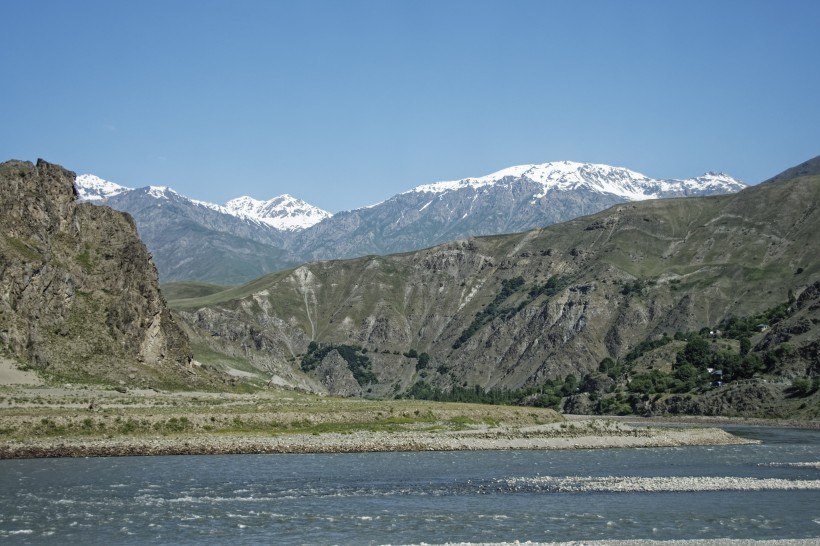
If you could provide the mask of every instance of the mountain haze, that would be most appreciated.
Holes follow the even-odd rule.
[[[241,218],[223,211],[217,206],[191,200],[168,188],[148,187],[122,192],[103,201],[107,206],[130,213],[137,223],[140,235],[152,253],[162,280],[193,279],[224,284],[235,284],[271,271],[298,264],[302,260],[283,250],[285,234],[255,219]]]

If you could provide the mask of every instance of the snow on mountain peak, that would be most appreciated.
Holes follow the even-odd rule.
[[[265,201],[258,200],[248,196],[242,196],[228,201],[223,207],[233,215],[258,221],[280,230],[293,231],[305,229],[333,215],[288,194],[284,194]]]
[[[524,188],[530,193],[533,205],[553,192],[590,192],[617,197],[622,200],[631,201],[660,198],[730,193],[744,188],[745,184],[723,173],[708,172],[698,177],[682,180],[658,180],[628,169],[599,164],[560,161],[540,164],[528,164],[509,167],[484,176],[417,186],[401,195],[417,193],[434,194],[441,199],[445,193],[484,188]],[[333,215],[286,193],[265,201],[246,196],[235,198],[222,205],[190,199],[165,186],[150,186],[135,191],[87,173],[77,177],[75,184],[80,201],[103,201],[125,192],[139,191],[157,200],[186,200],[198,206],[283,231],[299,231],[310,227]],[[421,210],[427,209],[429,202]]]
[[[78,200],[82,202],[91,201],[101,201],[118,194],[131,189],[103,179],[97,176],[90,174],[83,174],[77,176],[74,183],[78,196]]]
[[[728,188],[732,188],[738,185],[739,181],[724,173],[710,171],[702,175],[689,180],[695,181],[702,184],[710,184],[718,186],[725,186]],[[742,183],[741,186],[745,186]]]
[[[76,176],[75,185],[79,201],[101,202],[120,194],[132,191],[139,191],[143,194],[158,200],[173,200],[182,199],[217,212],[237,217],[249,221],[265,224],[278,230],[295,231],[308,228],[324,219],[329,218],[332,214],[309,204],[290,195],[286,194],[264,201],[245,196],[230,200],[224,206],[188,198],[180,194],[168,186],[148,186],[136,190],[110,182],[91,174]]]
[[[263,207],[265,202],[260,200],[255,199],[249,196],[241,196],[236,198],[232,199],[225,203],[224,208],[234,214],[252,217],[256,217],[259,210]]]
[[[166,186],[148,186],[147,191],[148,195],[157,199],[170,199],[171,195],[172,196],[176,197],[181,195],[171,188]]]
[[[545,192],[535,197],[542,197],[548,191],[552,189],[567,190],[576,189],[581,186],[586,186],[590,189],[610,193],[614,193],[628,199],[638,199],[643,194],[635,186],[635,182],[641,182],[649,179],[643,175],[626,169],[602,165],[562,161],[539,164],[532,164],[509,167],[485,176],[418,186],[408,192],[440,193],[469,187],[476,188],[504,183],[506,179],[528,179],[543,186]],[[622,184],[615,184],[616,180]]]
[[[475,189],[488,186],[504,185],[527,180],[540,184],[542,189],[533,195],[534,199],[544,198],[550,191],[562,191],[583,190],[614,195],[627,200],[642,200],[662,197],[690,195],[695,193],[737,191],[743,188],[744,184],[725,174],[709,172],[700,177],[683,180],[654,180],[640,173],[623,168],[599,164],[581,163],[569,161],[560,161],[541,164],[522,165],[506,168],[482,177],[420,185],[405,193],[442,193],[467,188]]]

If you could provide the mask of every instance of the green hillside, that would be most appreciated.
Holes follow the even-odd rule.
[[[728,318],[754,316],[801,294],[820,279],[818,252],[820,176],[812,176],[756,186],[729,196],[634,202],[548,228],[512,235],[476,238],[400,255],[314,263],[263,277],[248,284],[173,303],[195,337],[212,351],[245,358],[266,376],[295,378],[299,387],[330,392],[390,397],[406,393],[419,383],[446,392],[458,387],[522,392],[571,375],[581,378],[596,371],[604,358],[619,361],[644,341],[716,327]],[[343,358],[344,351],[323,350],[336,364],[328,367],[343,375],[327,385],[328,372],[304,371],[299,366],[312,341],[322,346],[354,347],[370,361],[376,381],[353,386],[353,357]],[[811,367],[798,351],[788,374],[807,375]],[[428,354],[423,366],[409,354]]]

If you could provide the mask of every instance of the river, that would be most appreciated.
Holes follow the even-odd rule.
[[[599,450],[444,452],[317,455],[251,455],[0,460],[0,538],[3,542],[46,544],[382,544],[643,539],[647,540],[730,538],[747,539],[820,538],[820,431],[736,426],[730,431],[763,441],[758,445]]]

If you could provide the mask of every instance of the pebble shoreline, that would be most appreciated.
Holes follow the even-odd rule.
[[[673,429],[631,426],[622,424],[584,430],[582,426],[566,429],[557,424],[520,427],[502,427],[433,432],[421,431],[331,433],[314,434],[242,435],[221,434],[159,437],[67,438],[52,437],[0,443],[0,459],[56,457],[93,457],[167,455],[260,454],[267,453],[339,453],[484,450],[628,448],[757,443],[730,434],[716,428],[689,428]]]

